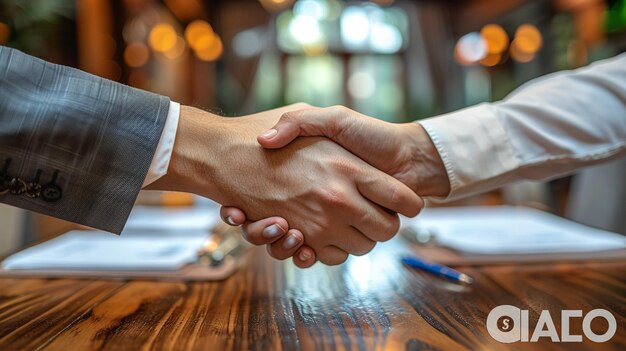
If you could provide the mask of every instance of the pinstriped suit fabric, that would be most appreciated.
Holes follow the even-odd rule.
[[[169,105],[169,98],[136,89],[71,68],[52,64],[5,47],[0,47],[0,159],[12,158],[8,174],[26,180],[33,178],[39,168],[43,171],[40,183],[50,182],[54,170],[60,171],[57,183],[63,190],[63,198],[54,203],[11,194],[0,196],[0,202],[116,233],[121,232],[146,175],[165,123]]]

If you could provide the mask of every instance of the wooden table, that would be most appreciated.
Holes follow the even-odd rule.
[[[472,286],[459,285],[399,265],[397,256],[406,246],[399,237],[382,245],[369,255],[352,259],[338,267],[316,266],[308,270],[299,270],[290,263],[272,261],[260,247],[248,254],[244,268],[226,281],[202,283],[52,279],[0,279],[0,350],[139,350],[246,350],[309,349],[470,350],[509,349],[626,350],[626,258],[621,262],[484,267],[462,269],[476,279]],[[507,303],[530,311],[530,326],[534,326],[541,310],[549,310],[560,336],[562,309],[581,309],[584,313],[600,307],[611,312],[617,320],[617,333],[608,343],[596,344],[583,337],[584,343],[553,343],[547,338],[541,338],[539,343],[501,344],[490,337],[484,324],[491,308]],[[606,331],[607,323],[600,318],[591,323],[593,330],[600,334]],[[582,335],[581,317],[571,321],[570,333]]]

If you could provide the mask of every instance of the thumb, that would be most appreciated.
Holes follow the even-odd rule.
[[[337,114],[329,108],[322,109],[307,109],[288,112],[282,115],[280,119],[274,127],[257,136],[257,141],[265,148],[274,149],[284,147],[299,136],[324,136],[332,139],[337,132]]]

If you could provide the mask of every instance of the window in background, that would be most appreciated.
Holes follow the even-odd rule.
[[[342,62],[340,58],[330,55],[322,56],[293,56],[288,58],[287,63],[287,83],[285,93],[285,98],[288,103],[302,102],[306,102],[316,106],[329,106],[339,104],[343,104],[345,100],[343,92],[343,87],[344,75]]]
[[[285,84],[283,94],[285,103],[304,102],[319,106],[342,104],[367,114],[391,121],[400,121],[406,111],[405,93],[408,87],[403,76],[405,72],[405,57],[404,52],[408,45],[409,21],[406,12],[398,6],[382,7],[373,3],[354,2],[344,3],[334,0],[301,0],[295,2],[293,8],[282,12],[276,18],[276,44],[282,57],[280,70]],[[265,101],[265,95],[262,90],[254,90],[260,101]]]
[[[353,105],[355,109],[367,115],[376,116],[382,119],[390,121],[397,121],[398,117],[405,106],[405,90],[402,89],[404,82],[403,76],[404,76],[402,60],[400,57],[389,55],[383,56],[353,56],[350,61],[349,68],[349,75],[347,83],[347,89]]]

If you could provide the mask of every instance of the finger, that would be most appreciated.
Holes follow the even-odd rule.
[[[322,109],[316,108],[291,111],[283,114],[275,126],[257,137],[258,142],[265,148],[281,148],[288,144],[299,136],[325,136],[332,139],[338,132],[340,128],[340,124],[343,125],[350,114],[348,113],[344,116],[339,116],[342,109],[338,107],[331,107]]]
[[[314,250],[304,244],[293,256],[292,260],[295,265],[300,268],[308,268],[315,264],[316,260],[316,256]]]
[[[278,240],[272,243],[267,245],[267,250],[270,255],[276,259],[283,260],[290,257],[303,245],[304,241],[304,236],[299,230],[295,229],[290,229],[287,234]]]
[[[390,176],[373,168],[372,170],[367,170],[365,174],[357,179],[356,183],[358,191],[366,198],[377,204],[394,212],[400,213],[408,217],[414,217],[424,208],[424,202],[422,198],[401,182]]]
[[[353,201],[355,201],[358,211],[353,215],[352,222],[352,226],[361,233],[375,243],[389,240],[396,234],[400,226],[399,216],[395,212],[393,213],[381,207],[366,199],[353,197]],[[350,253],[357,255],[362,255],[370,251],[375,245],[371,245],[367,251],[359,253]]]
[[[246,222],[242,228],[246,240],[255,245],[261,245],[273,243],[286,234],[289,228],[286,220],[280,217],[272,217],[253,222]]]
[[[319,261],[327,265],[337,265],[342,263],[346,261],[348,257],[348,253],[335,246],[327,246],[321,249],[317,252],[317,257]]]
[[[244,212],[237,208],[233,207],[222,206],[220,209],[220,216],[224,222],[232,226],[237,226],[243,224],[246,220],[246,216]]]
[[[332,243],[338,248],[347,253],[359,256],[363,255],[368,252],[374,247],[376,243],[354,227],[350,226],[344,231],[334,237]]]

